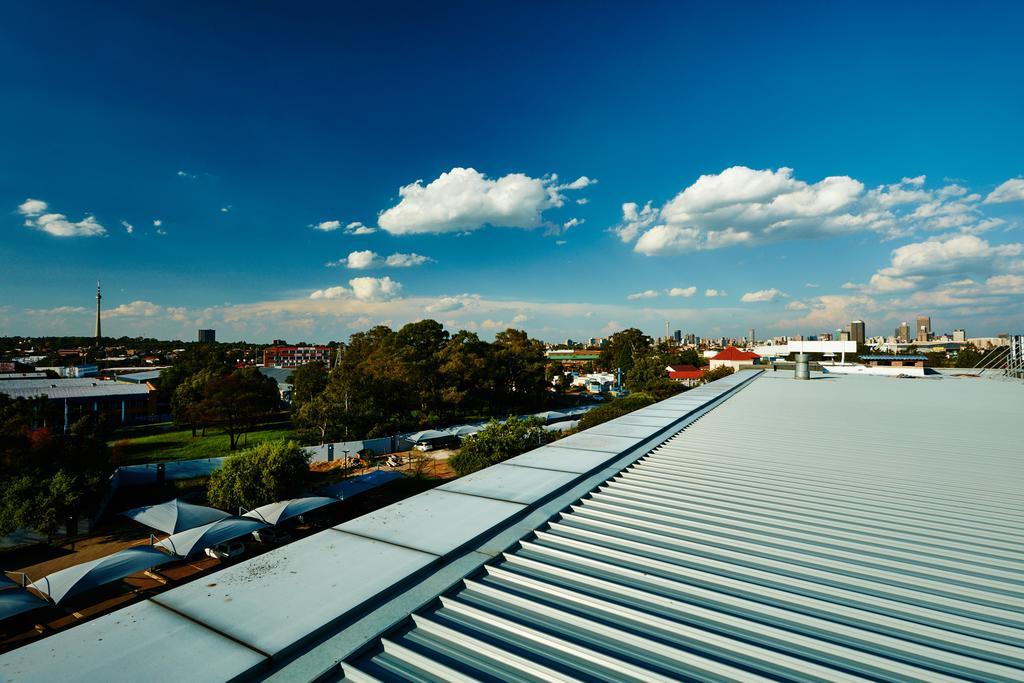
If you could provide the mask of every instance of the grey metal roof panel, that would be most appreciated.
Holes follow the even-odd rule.
[[[585,473],[593,470],[619,457],[619,453],[571,448],[566,448],[560,445],[565,441],[561,440],[554,445],[550,445],[530,451],[524,454],[505,461],[502,465],[558,470],[566,472]]]
[[[856,377],[807,382],[764,376],[565,509],[563,513],[382,637],[378,644],[343,660],[342,674],[355,680],[367,675],[391,679],[475,677],[500,679],[557,678],[754,680],[759,676],[797,680],[955,680],[1018,681],[1024,678],[1024,499],[1024,458],[1012,428],[1022,416],[1019,386],[997,388],[995,382],[943,383]],[[959,420],[935,420],[935,407],[957,399]]]
[[[460,478],[439,487],[435,490],[472,495],[518,503],[533,503],[574,481],[579,478],[579,474],[546,469],[499,464]]]
[[[51,638],[37,641],[0,656],[0,679],[8,683],[51,683],[55,681],[156,681],[186,678],[191,681],[216,683],[229,680],[265,662],[263,655],[147,600],[124,608],[111,615],[80,624],[73,631],[76,641],[88,644],[87,649],[65,646]]]
[[[593,434],[589,429],[561,439],[557,442],[559,447],[601,451],[611,453],[619,453],[637,444],[637,439],[629,437]]]
[[[215,574],[154,597],[153,601],[166,606],[200,623],[208,625],[264,653],[275,655],[435,561],[434,555],[329,529],[221,570]]]
[[[441,556],[448,554],[522,512],[525,506],[521,504],[434,489],[334,527],[336,529]]]

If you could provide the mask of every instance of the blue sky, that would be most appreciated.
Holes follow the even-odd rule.
[[[766,334],[817,333],[861,317],[872,334],[889,334],[899,321],[928,313],[939,331],[965,326],[972,337],[1024,327],[1024,128],[1024,47],[1017,32],[1024,12],[1016,3],[964,5],[792,3],[780,8],[754,3],[661,3],[629,7],[592,3],[482,3],[337,5],[59,3],[0,7],[0,334],[89,333],[94,280],[103,279],[107,334],[193,338],[197,326],[215,327],[221,339],[327,341],[380,322],[396,325],[427,316],[488,336],[510,324],[547,340],[596,336],[630,325],[661,335],[666,319],[685,332],[742,336],[750,326]]]

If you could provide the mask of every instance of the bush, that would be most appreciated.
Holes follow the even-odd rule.
[[[449,459],[449,466],[460,476],[480,470],[508,459],[554,440],[554,436],[543,429],[540,421],[533,418],[522,420],[511,416],[504,424],[493,419],[483,430],[464,439],[460,452]]]
[[[228,458],[222,467],[211,475],[208,487],[208,499],[211,505],[233,513],[240,507],[251,509],[270,503],[296,497],[302,493],[309,471],[310,456],[294,441],[267,441]]]
[[[585,413],[579,422],[578,429],[581,431],[598,425],[652,404],[656,402],[653,396],[645,393],[638,393],[615,399],[607,404],[600,406]]]
[[[734,373],[736,371],[731,367],[722,365],[714,369],[706,369],[702,372],[701,381],[703,383],[708,383],[728,376]]]

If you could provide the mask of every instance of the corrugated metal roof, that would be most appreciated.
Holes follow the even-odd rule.
[[[15,680],[144,679],[161,662],[217,660],[218,670],[187,670],[197,678],[485,680],[951,680],[1020,680],[1024,657],[1024,528],[1019,483],[1024,475],[1014,428],[1021,416],[1020,387],[1004,383],[846,376],[800,382],[768,373],[734,391],[755,373],[743,371],[239,564],[0,657],[0,678]],[[935,411],[956,402],[959,419],[949,419],[949,410]]]
[[[892,378],[845,377],[800,383],[766,375],[573,505],[547,525],[342,663],[344,675],[350,679],[653,680],[1022,680],[1024,661],[1024,458],[1011,425],[1021,417],[1020,387],[996,389],[983,383],[913,382]],[[936,420],[931,407],[959,395],[958,419]]]
[[[118,396],[146,396],[150,392],[146,385],[91,378],[63,378],[61,379],[45,379],[11,380],[0,383],[0,391],[14,398],[32,398],[45,395],[52,399],[61,399],[96,398]]]
[[[256,655],[255,661],[230,648],[216,673],[188,671],[188,677],[229,679],[242,676],[254,677],[271,672],[293,657],[299,657],[299,670],[281,673],[288,679],[313,678],[321,672],[319,642],[323,637],[371,638],[384,627],[364,633],[361,619],[398,604],[403,618],[419,604],[404,607],[409,592],[431,598],[494,555],[489,545],[498,535],[512,543],[621,467],[617,462],[634,459],[757,374],[743,371],[558,442],[560,447],[546,446],[487,469],[223,569],[150,598],[145,603],[159,610],[138,608],[149,620],[123,609],[0,656],[0,679],[9,681],[96,680],[105,676],[113,680],[147,680],[152,663],[139,661],[139,648],[124,647],[127,640],[142,642],[164,660],[198,661],[191,650],[193,639],[212,644],[215,638],[199,639],[200,631],[220,636]],[[328,646],[328,667],[336,662]]]

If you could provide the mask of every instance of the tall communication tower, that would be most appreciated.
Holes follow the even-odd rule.
[[[99,345],[101,338],[101,301],[102,297],[100,287],[100,280],[97,281],[96,302],[95,336],[96,345]]]

